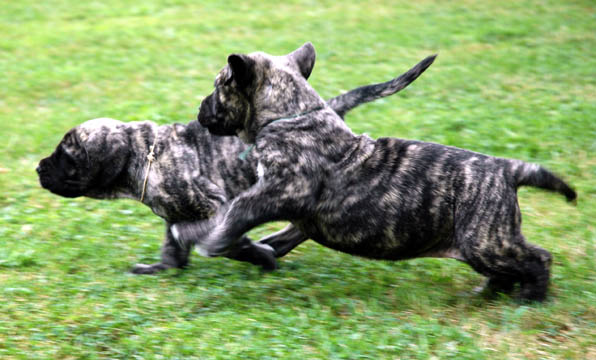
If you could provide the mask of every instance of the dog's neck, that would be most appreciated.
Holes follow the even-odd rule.
[[[284,88],[283,90],[272,88],[265,91],[262,90],[255,94],[255,101],[253,102],[254,110],[249,113],[249,117],[245,121],[243,131],[238,134],[244,142],[254,143],[256,136],[262,129],[273,121],[288,118],[293,118],[317,109],[321,109],[327,106],[327,102],[323,99],[312,89],[305,79],[301,85],[290,90]],[[282,101],[270,101],[277,98],[284,100]]]
[[[325,108],[322,106],[318,106],[309,110],[289,116],[285,116],[283,117],[270,119],[269,121],[264,122],[263,127],[277,122],[295,119],[296,118],[308,115],[320,110],[322,110]]]
[[[161,126],[149,121],[136,122],[126,123],[125,130],[131,143],[130,150],[129,162],[123,171],[108,189],[98,189],[86,195],[89,197],[104,199],[121,199],[125,198],[140,201],[143,190],[145,186],[146,191],[143,202],[150,206],[151,195],[148,189],[155,185],[151,183],[152,177],[151,171],[156,171],[155,169],[151,169],[147,172],[149,162],[147,157],[151,152],[151,146],[155,143],[154,154],[154,162],[158,159],[160,154],[168,149],[159,143],[160,136],[168,132],[166,128],[170,125]],[[147,180],[147,184],[144,186],[145,174],[148,174]]]
[[[150,190],[159,184],[158,167],[156,164],[165,151],[169,150],[165,143],[170,132],[171,125],[159,126],[152,122],[134,123],[130,125],[129,135],[131,140],[135,142],[135,146],[132,147],[131,163],[126,172],[124,185],[121,189],[121,196],[140,201],[151,207],[154,192]]]

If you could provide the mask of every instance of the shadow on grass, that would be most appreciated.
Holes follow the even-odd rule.
[[[194,303],[190,312],[196,316],[206,313],[232,311],[252,311],[256,308],[275,310],[281,308],[292,308],[299,312],[310,309],[326,309],[339,316],[372,311],[386,313],[412,313],[429,314],[438,309],[451,308],[464,308],[468,311],[476,312],[490,306],[495,301],[512,302],[512,298],[501,296],[491,299],[472,290],[484,282],[483,278],[475,273],[464,264],[453,260],[421,259],[396,262],[368,260],[337,253],[326,249],[317,249],[314,254],[294,255],[280,261],[280,269],[271,273],[264,273],[257,268],[223,259],[195,259],[186,270],[170,270],[156,277],[169,288],[180,288]]]

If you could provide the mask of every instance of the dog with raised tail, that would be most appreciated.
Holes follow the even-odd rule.
[[[141,201],[166,221],[165,239],[161,251],[161,261],[153,264],[136,264],[131,271],[137,274],[151,274],[170,268],[182,268],[187,265],[192,244],[182,245],[173,238],[170,226],[174,222],[203,220],[212,215],[225,202],[232,199],[257,182],[257,160],[250,148],[235,137],[212,135],[196,121],[186,124],[161,125],[148,121],[126,123],[112,119],[101,118],[88,121],[68,131],[50,156],[41,160],[37,169],[42,187],[62,197],[76,197],[83,196],[100,199],[130,198]],[[226,255],[233,259],[250,262],[269,270],[276,268],[276,257],[284,255],[305,240],[303,234],[292,225],[258,243],[254,243],[244,236],[235,251]],[[342,116],[358,105],[396,93],[415,79],[410,72],[387,82],[359,87],[330,100],[330,107]]]
[[[551,256],[548,251],[527,242],[521,232],[521,215],[517,200],[517,187],[527,185],[562,193],[570,202],[576,199],[576,192],[561,179],[541,166],[517,160],[499,158],[440,144],[394,138],[372,139],[365,135],[355,135],[331,107],[313,89],[307,81],[315,62],[315,48],[308,43],[288,55],[275,57],[262,52],[229,55],[227,64],[215,79],[215,91],[203,100],[198,118],[202,125],[218,135],[237,135],[254,146],[253,152],[260,170],[258,182],[218,208],[214,216],[202,221],[177,223],[173,226],[177,239],[183,244],[194,244],[207,256],[225,256],[236,253],[243,243],[241,236],[254,227],[270,221],[287,220],[305,237],[331,248],[351,254],[376,259],[400,260],[421,257],[445,257],[461,260],[488,278],[488,289],[508,292],[519,282],[521,300],[543,301],[547,293]],[[435,56],[422,60],[419,66],[423,69]]]

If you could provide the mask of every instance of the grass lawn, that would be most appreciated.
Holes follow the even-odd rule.
[[[592,0],[488,1],[245,1],[235,5],[223,1],[157,0],[134,1],[4,0],[0,6],[0,272],[0,359],[353,359],[596,359],[596,5]],[[540,305],[521,305],[507,296],[492,301],[470,292],[485,280],[466,265],[453,260],[422,259],[400,262],[370,261],[329,250],[313,242],[306,243],[281,260],[281,270],[263,275],[256,267],[224,259],[205,259],[193,254],[191,266],[184,271],[171,270],[156,276],[132,276],[127,271],[135,262],[157,262],[163,233],[163,222],[138,202],[61,198],[41,189],[34,170],[39,160],[50,154],[67,129],[94,117],[111,117],[126,121],[149,119],[162,124],[192,121],[202,97],[212,91],[212,81],[230,53],[261,50],[282,55],[311,40],[319,53],[310,83],[326,98],[359,85],[387,80],[405,71],[430,53],[440,53],[436,61],[415,83],[398,95],[356,109],[345,118],[356,133],[432,141],[494,155],[537,162],[564,176],[580,193],[577,207],[567,204],[562,196],[526,188],[519,190],[526,238],[554,253],[550,301]],[[256,239],[284,225],[276,222],[252,231]]]

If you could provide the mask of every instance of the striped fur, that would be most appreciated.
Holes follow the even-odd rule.
[[[70,197],[84,196],[102,199],[130,198],[136,200],[140,199],[147,167],[147,156],[150,146],[155,142],[155,159],[149,172],[145,198],[143,202],[167,222],[165,238],[161,255],[161,261],[155,264],[137,264],[132,271],[141,274],[149,274],[173,267],[185,267],[188,261],[190,247],[180,246],[171,233],[169,224],[176,222],[206,219],[222,204],[247,189],[257,181],[257,163],[253,153],[238,138],[213,136],[196,121],[186,124],[158,125],[149,121],[124,123],[113,119],[102,118],[88,121],[74,128],[67,133],[50,156],[40,161],[38,169],[41,184],[45,188],[61,196]],[[274,247],[277,254],[285,254],[306,239],[300,231],[291,226],[286,229],[267,238],[267,244],[254,244],[245,236],[235,253],[227,256],[236,260],[247,261],[272,270],[276,265],[270,245]],[[330,100],[331,107],[337,110],[342,116],[357,105],[396,93],[402,88],[403,82],[393,81],[355,89]],[[238,155],[246,152],[247,156],[242,160]],[[366,90],[372,87],[375,91]]]
[[[258,225],[273,220],[288,220],[306,236],[325,246],[351,254],[377,259],[399,260],[425,256],[454,258],[463,261],[488,278],[490,288],[507,291],[517,282],[521,283],[521,299],[542,301],[546,297],[551,256],[547,251],[525,241],[520,229],[521,217],[516,194],[518,186],[531,185],[561,192],[571,201],[577,195],[562,180],[538,166],[515,160],[503,159],[438,144],[392,138],[373,139],[352,133],[335,111],[329,108],[306,81],[305,67],[314,65],[314,49],[310,43],[286,56],[273,56],[258,52],[247,55],[232,54],[228,59],[228,66],[217,76],[214,93],[201,103],[199,121],[212,131],[222,134],[237,134],[255,146],[255,154],[263,173],[257,183],[225,204],[207,221],[179,223],[175,225],[181,241],[195,244],[212,257],[235,252],[241,235]]]

